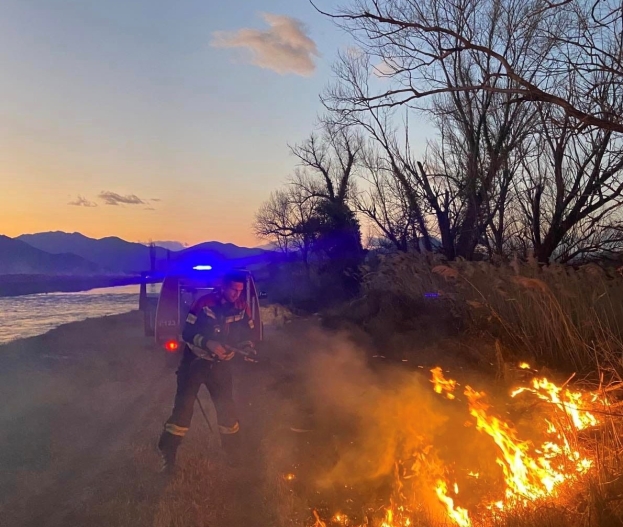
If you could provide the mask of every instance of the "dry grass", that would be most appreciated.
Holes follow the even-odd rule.
[[[24,432],[16,437],[25,449],[27,439],[49,440],[53,448],[49,466],[9,467],[20,480],[19,492],[0,503],[8,525],[122,525],[164,527],[291,526],[310,527],[314,522],[311,511],[320,502],[314,482],[332,465],[334,452],[358,436],[336,410],[348,396],[371,431],[372,445],[392,434],[395,424],[378,434],[373,424],[400,420],[382,403],[377,413],[371,412],[371,400],[385,401],[387,383],[380,383],[367,399],[358,394],[360,389],[372,390],[376,385],[346,361],[344,368],[352,376],[352,389],[318,398],[318,386],[327,386],[330,372],[339,386],[346,381],[336,368],[318,368],[316,382],[309,383],[308,361],[316,361],[319,350],[337,351],[351,340],[336,341],[334,334],[309,334],[303,321],[294,320],[270,336],[269,365],[240,370],[239,401],[244,401],[243,416],[251,447],[251,460],[240,473],[225,469],[217,443],[198,413],[181,452],[180,474],[172,480],[163,480],[155,473],[159,462],[153,445],[169,412],[174,385],[173,368],[164,368],[164,359],[143,339],[138,313],[72,325],[42,337],[26,340],[3,349],[16,357],[3,356],[4,431],[19,421]],[[574,320],[572,309],[580,310],[580,298],[572,306],[562,301],[547,272],[520,265],[519,271],[459,263],[442,267],[444,262],[403,259],[383,262],[367,275],[367,295],[374,295],[385,314],[403,318],[427,311],[432,301],[441,313],[450,309],[473,333],[487,331],[500,338],[499,357],[503,364],[513,353],[520,357],[540,349],[547,358],[546,335],[540,335],[537,317],[514,321],[536,304],[578,339],[590,333]],[[599,430],[578,439],[594,451],[601,470],[562,506],[539,506],[533,511],[519,511],[498,521],[495,527],[607,527],[621,524],[623,486],[618,421],[612,418]],[[503,277],[505,294],[518,296],[522,309],[506,304],[492,292],[491,277]],[[423,510],[411,524],[423,527],[441,527]],[[514,324],[523,324],[539,338],[523,349],[525,338]],[[277,309],[271,312],[277,325],[290,319],[288,311]],[[368,526],[382,526],[380,509],[387,501],[376,507]],[[412,414],[421,419],[421,395],[405,398],[416,403]],[[424,292],[443,291],[443,299],[424,299]],[[298,478],[292,485],[282,478],[285,472],[297,472]],[[313,434],[294,433],[291,427],[316,429]],[[592,309],[603,309],[603,297],[594,299]],[[338,504],[347,505],[347,501],[331,489]],[[614,323],[608,322],[606,335],[612,339]],[[600,278],[606,286],[611,278],[620,287],[617,277]],[[450,348],[442,349],[449,361]],[[364,310],[365,303],[351,308]],[[471,277],[465,267],[474,267]]]
[[[603,269],[592,263],[577,269],[560,265],[541,267],[535,261],[496,266],[483,262],[442,262],[438,257],[402,254],[384,258],[367,274],[365,286],[368,296],[383,290],[384,294],[405,295],[419,301],[428,293],[438,293],[455,317],[472,330],[484,331],[501,340],[506,348],[523,357],[562,371],[569,370],[586,373],[599,371],[620,372],[623,366],[623,278],[613,269]]]
[[[604,420],[600,428],[575,439],[593,452],[597,467],[591,479],[584,482],[576,495],[569,497],[565,506],[544,506],[532,511],[517,511],[495,524],[501,527],[572,526],[605,526],[623,525],[623,403],[617,403],[623,371],[623,279],[618,270],[607,269],[591,264],[576,268],[559,265],[543,267],[533,261],[496,265],[483,262],[447,262],[436,256],[398,254],[381,258],[367,269],[364,291],[368,303],[380,297],[395,305],[394,299],[408,297],[415,306],[425,304],[441,306],[470,334],[484,336],[483,341],[496,342],[489,360],[497,365],[499,377],[508,382],[512,380],[512,365],[524,359],[563,381],[574,373],[573,383],[584,384],[607,394],[612,404],[599,416]]]

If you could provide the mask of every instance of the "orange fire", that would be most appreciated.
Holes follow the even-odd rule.
[[[545,378],[536,378],[532,380],[532,387],[521,387],[513,391],[510,396],[514,397],[524,392],[529,392],[534,394],[541,399],[554,404],[565,414],[572,420],[573,427],[577,430],[581,430],[598,424],[597,418],[587,410],[592,404],[601,399],[597,394],[591,394],[579,392],[573,392],[568,389],[559,387]]]
[[[312,511],[315,519],[314,527],[327,527],[325,522],[322,521],[317,511],[315,510]]]
[[[566,481],[573,479],[574,473],[566,469],[569,465],[574,466],[576,474],[584,474],[592,465],[592,461],[584,457],[571,446],[568,434],[598,424],[597,418],[586,410],[588,399],[595,401],[594,396],[580,392],[572,392],[568,389],[564,390],[545,379],[533,379],[532,388],[524,387],[514,390],[510,395],[514,397],[525,391],[530,391],[542,399],[555,404],[558,409],[566,412],[570,416],[566,433],[549,421],[544,421],[545,431],[550,438],[539,448],[535,448],[530,442],[519,439],[518,434],[512,425],[489,413],[490,406],[485,402],[485,393],[476,391],[467,385],[464,392],[468,402],[468,411],[475,420],[477,429],[490,437],[498,448],[497,463],[501,467],[506,485],[505,500],[491,504],[487,508],[505,509],[508,504],[513,504],[555,496],[557,487]],[[462,526],[461,520],[457,520],[455,511],[447,500],[441,498],[439,488],[437,492],[439,498],[447,507],[449,517]]]
[[[446,483],[441,480],[437,481],[437,486],[435,490],[438,498],[447,508],[449,518],[453,520],[458,525],[461,527],[471,527],[472,523],[469,518],[469,514],[467,510],[463,508],[454,506],[454,500],[447,495],[448,491]],[[458,494],[458,485],[455,483],[455,494]]]
[[[454,380],[449,380],[445,379],[441,367],[437,367],[431,370],[432,375],[432,379],[431,381],[434,385],[434,391],[438,394],[443,394],[445,391],[445,397],[450,400],[456,399],[453,393],[458,383]]]
[[[404,507],[392,507],[388,508],[385,512],[385,517],[380,526],[381,527],[410,527],[412,524],[410,519],[405,511]]]
[[[476,420],[478,430],[483,432],[490,436],[499,449],[497,461],[502,469],[507,486],[506,493],[507,498],[519,497],[534,500],[550,495],[555,487],[565,479],[562,474],[552,469],[551,464],[544,456],[538,457],[532,452],[530,443],[518,439],[513,427],[496,417],[488,415],[489,406],[484,402],[485,392],[477,392],[468,386],[464,392],[469,402],[469,412]]]
[[[531,394],[550,404],[552,409],[547,418],[535,421],[536,431],[546,439],[539,446],[520,438],[520,434],[511,422],[507,422],[493,412],[485,393],[466,386],[463,391],[467,405],[467,411],[478,431],[491,439],[496,455],[496,461],[502,472],[505,485],[494,501],[483,503],[474,511],[457,505],[459,485],[445,479],[453,472],[447,467],[443,468],[444,477],[431,481],[431,489],[443,507],[448,518],[459,527],[473,527],[472,515],[492,514],[539,500],[558,497],[560,486],[575,480],[592,468],[594,462],[575,445],[576,432],[601,423],[591,410],[598,404],[604,405],[608,402],[597,393],[577,391],[558,386],[544,378],[533,378],[527,386],[522,386],[512,391],[510,396],[515,397],[523,393]],[[381,527],[407,527],[411,525],[408,503],[397,506],[393,505],[386,509]],[[458,384],[456,380],[446,379],[441,368],[437,367],[431,370],[434,391],[448,399],[456,401],[454,392]],[[423,456],[429,458],[429,466],[439,468],[433,459],[434,445]],[[469,480],[475,483],[480,476],[478,471],[466,470]],[[314,527],[327,527],[314,510],[316,521]],[[341,524],[335,516],[329,524]]]
[[[333,517],[332,519],[333,523],[336,523],[340,525],[345,525],[348,521],[348,517],[344,514],[340,513],[336,513]]]

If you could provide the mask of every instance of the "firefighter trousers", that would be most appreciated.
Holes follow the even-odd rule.
[[[231,450],[237,450],[239,423],[233,397],[233,383],[230,362],[217,361],[213,362],[197,358],[190,360],[183,360],[177,372],[177,389],[172,414],[165,424],[163,434],[160,441],[161,449],[170,457],[170,461],[174,462],[176,450],[191,424],[196,397],[202,384],[206,386],[210,394],[216,410],[218,426],[221,437],[222,446],[230,457],[236,453]]]

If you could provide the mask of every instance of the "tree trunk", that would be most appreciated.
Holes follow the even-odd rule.
[[[469,200],[469,203],[466,212],[459,230],[459,234],[456,246],[456,256],[464,258],[468,260],[472,260],[474,255],[475,249],[478,243],[479,235],[477,221],[478,214],[477,213],[478,206],[475,201],[475,199]]]

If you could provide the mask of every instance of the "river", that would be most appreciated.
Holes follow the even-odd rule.
[[[123,313],[138,309],[139,295],[139,284],[115,287],[94,289],[82,292],[67,292],[35,294],[13,297],[0,297],[0,345],[16,339],[40,335],[62,324],[92,318]],[[159,290],[160,284],[148,285],[148,292],[155,292]]]

